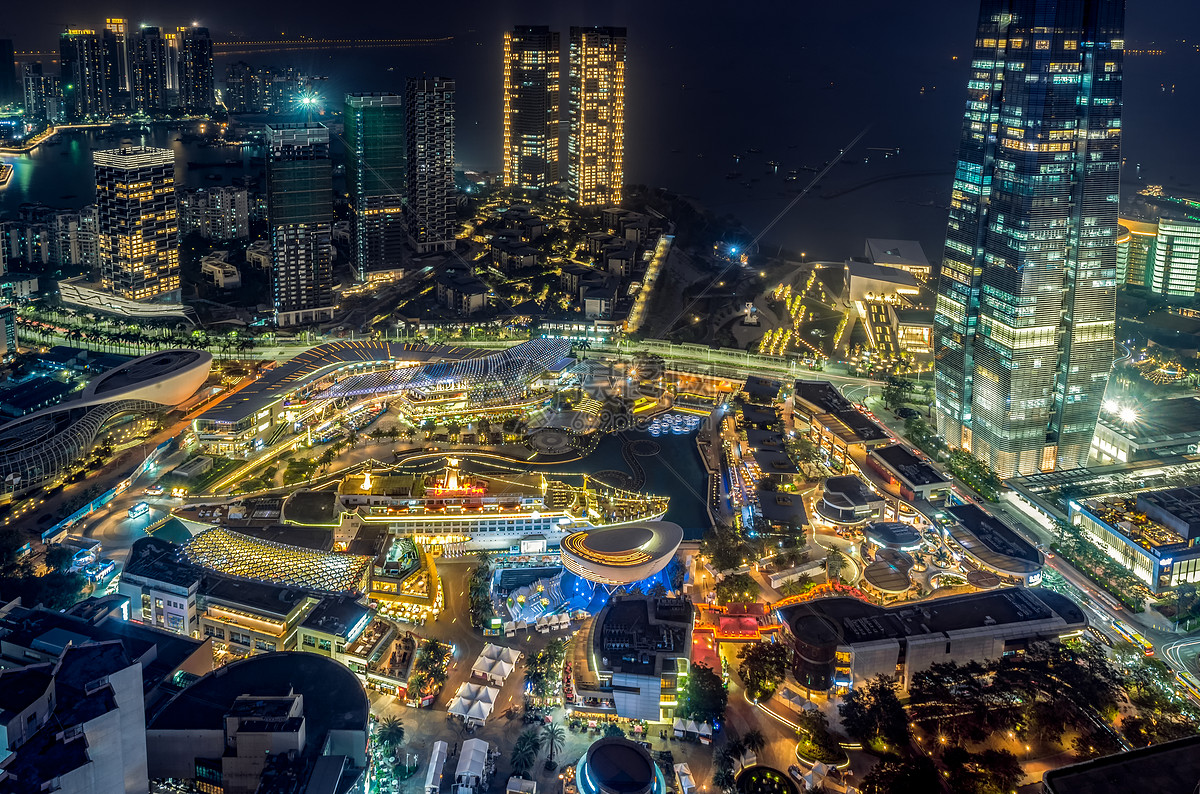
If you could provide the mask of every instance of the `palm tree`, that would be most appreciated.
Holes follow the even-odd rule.
[[[562,726],[558,724],[551,724],[547,726],[542,735],[542,747],[547,751],[548,761],[553,762],[556,753],[562,750],[565,743],[565,732]]]
[[[395,717],[386,717],[378,726],[375,733],[376,740],[388,749],[389,753],[394,752],[397,747],[404,742],[405,730],[400,719]]]
[[[757,729],[752,729],[745,734],[742,738],[742,744],[749,750],[757,754],[765,747],[766,741],[764,735]]]
[[[532,728],[520,734],[513,747],[511,758],[512,771],[515,775],[523,777],[527,775],[537,758],[541,745],[541,739],[537,728]]]

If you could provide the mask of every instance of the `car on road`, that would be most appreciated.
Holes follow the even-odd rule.
[[[907,419],[915,417],[919,415],[917,411],[911,408],[902,406],[897,408],[894,412],[896,416],[902,419]]]
[[[157,496],[163,494],[164,490],[164,486],[158,484],[147,487],[143,492],[144,495],[153,496]]]
[[[799,782],[804,782],[803,773],[799,766],[792,764],[794,765],[789,766],[788,771],[789,775]]]

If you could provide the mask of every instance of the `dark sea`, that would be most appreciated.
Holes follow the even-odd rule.
[[[959,133],[977,4],[966,0],[950,3],[866,3],[879,13],[845,11],[841,4],[747,3],[748,11],[713,3],[618,2],[592,7],[581,3],[541,4],[535,19],[525,7],[502,2],[436,29],[413,30],[412,35],[454,35],[451,43],[415,48],[299,51],[218,58],[218,76],[230,61],[293,66],[325,78],[316,87],[331,110],[346,91],[401,91],[407,75],[443,75],[457,79],[456,157],[461,168],[497,171],[500,164],[500,67],[502,31],[516,23],[548,23],[562,32],[565,48],[569,24],[625,24],[628,28],[626,181],[664,188],[692,197],[716,214],[736,216],[753,235],[768,229],[761,246],[772,254],[780,245],[814,258],[836,260],[860,254],[867,237],[917,238],[931,260],[939,260]],[[1200,110],[1200,53],[1191,41],[1164,44],[1165,55],[1129,55],[1125,61],[1123,193],[1130,194],[1148,183],[1190,194],[1200,192],[1200,164],[1193,141]],[[18,167],[11,185],[0,193],[0,211],[12,213],[21,202],[36,200],[59,206],[79,206],[91,200],[90,151],[94,137],[80,133],[26,157],[4,157]],[[242,158],[247,152],[201,149],[171,141],[166,130],[155,129],[146,142],[175,147],[180,162]],[[770,225],[819,168],[865,129],[862,141],[784,216]],[[1147,25],[1143,5],[1130,2],[1127,39],[1135,47]],[[225,182],[240,169],[191,169],[187,184],[219,184],[206,175],[217,172]],[[407,35],[389,22],[379,35]]]

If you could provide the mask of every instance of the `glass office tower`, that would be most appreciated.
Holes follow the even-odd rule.
[[[330,319],[334,310],[331,239],[333,218],[332,171],[329,129],[318,123],[267,124],[267,218],[271,244],[276,325],[287,326],[317,323]]]
[[[559,183],[561,64],[560,36],[545,26],[517,26],[513,31],[504,33],[503,113],[503,153],[504,183],[506,187],[531,190],[541,190]]]
[[[402,96],[392,93],[346,94],[345,105],[346,180],[351,209],[354,266],[360,280],[369,280],[373,274],[393,273],[403,267],[405,243],[403,204],[407,165],[406,158],[405,113]]]
[[[1121,127],[1124,0],[982,0],[935,314],[938,431],[953,446],[966,448],[1003,476],[1084,466],[1113,357]]]

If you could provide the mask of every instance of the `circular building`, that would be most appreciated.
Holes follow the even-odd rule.
[[[643,580],[661,571],[674,556],[683,538],[683,530],[679,525],[664,520],[585,530],[572,533],[563,538],[560,545],[562,563],[569,571],[591,581],[613,585],[629,584]]]
[[[879,548],[905,552],[911,552],[920,549],[922,545],[922,539],[919,532],[913,527],[907,524],[896,522],[875,522],[867,526],[864,531],[865,539]]]
[[[634,742],[623,738],[614,737],[602,739],[592,744],[583,758],[579,761],[576,771],[577,784],[581,794],[665,794],[666,786],[664,778],[647,750]]]
[[[906,592],[912,585],[909,574],[913,566],[913,559],[907,554],[891,548],[881,548],[877,554],[874,562],[867,566],[864,572],[864,578],[870,586],[886,594],[897,594]]]

